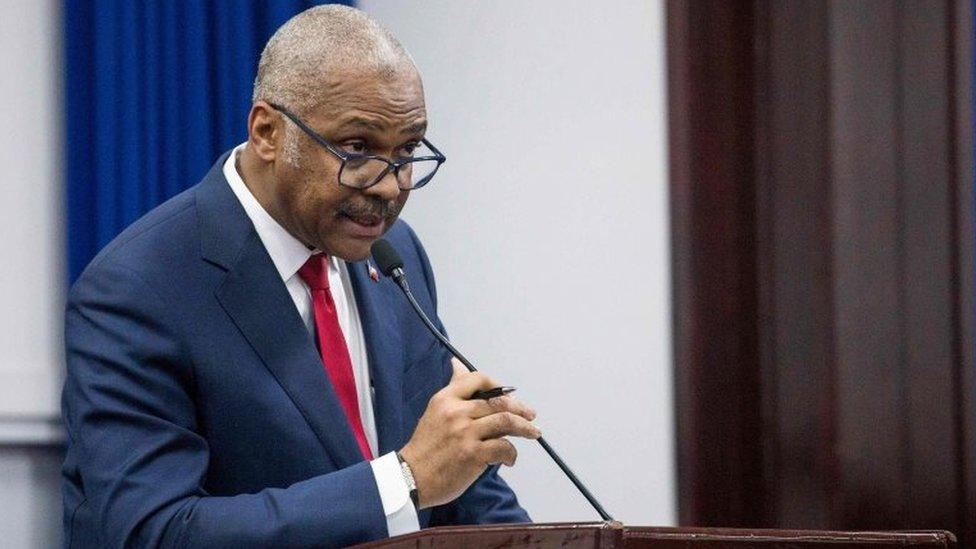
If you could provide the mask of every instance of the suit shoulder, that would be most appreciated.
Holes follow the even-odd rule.
[[[398,220],[387,234],[387,238],[394,247],[400,254],[407,268],[408,276],[416,279],[411,284],[423,283],[433,297],[433,302],[436,307],[436,294],[433,270],[428,255],[415,231],[404,220]]]
[[[392,243],[397,242],[404,242],[404,239],[408,239],[415,234],[413,230],[406,221],[401,218],[398,218],[384,236],[388,240]]]
[[[414,253],[414,250],[418,251],[423,254],[423,247],[416,233],[410,225],[402,219],[398,219],[390,229],[384,236],[401,254],[406,253]]]
[[[176,267],[190,257],[195,257],[200,244],[197,229],[195,187],[191,187],[166,201],[150,211],[127,227],[98,253],[81,274],[75,286],[83,284],[85,280],[106,269],[127,271],[138,274],[148,279],[150,273],[165,266]]]

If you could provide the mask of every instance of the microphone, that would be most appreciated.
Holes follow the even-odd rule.
[[[413,308],[428,329],[440,343],[444,345],[457,359],[461,361],[470,372],[477,372],[475,366],[463,356],[435,326],[422,309],[412,294],[404,272],[402,259],[390,243],[384,239],[378,239],[371,247],[372,255],[383,275],[392,278],[397,285],[402,291]],[[605,521],[613,521],[613,519],[545,439],[540,436],[537,441],[556,464]]]

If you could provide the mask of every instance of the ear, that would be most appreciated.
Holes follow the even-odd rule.
[[[284,143],[284,116],[264,101],[258,101],[252,105],[248,118],[248,127],[249,141],[256,155],[262,160],[269,163],[274,162]]]

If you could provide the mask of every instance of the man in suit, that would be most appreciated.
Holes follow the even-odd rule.
[[[424,137],[426,117],[421,80],[412,60],[392,35],[361,12],[331,5],[302,12],[277,31],[262,53],[245,143],[222,156],[201,183],[163,204],[125,230],[95,258],[70,291],[66,315],[67,376],[62,402],[69,443],[63,471],[65,544],[74,547],[157,546],[242,547],[343,546],[436,525],[529,521],[494,464],[513,464],[517,453],[505,436],[539,437],[532,410],[514,399],[470,400],[474,392],[496,386],[492,379],[460,369],[424,327],[389,280],[378,280],[367,260],[371,244],[383,234],[398,249],[420,305],[436,321],[436,296],[431,268],[415,233],[397,217],[412,190],[429,182],[443,158]]]

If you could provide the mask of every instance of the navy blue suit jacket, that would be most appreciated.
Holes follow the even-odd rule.
[[[343,546],[387,536],[386,522],[371,468],[363,459],[312,341],[279,275],[251,223],[221,172],[226,153],[200,184],[171,199],[129,227],[94,259],[70,291],[66,315],[67,376],[62,405],[69,440],[63,474],[65,544],[72,547],[162,546],[253,547]],[[373,385],[380,454],[399,449],[409,439],[431,395],[447,383],[451,372],[448,355],[423,326],[391,280],[371,281],[364,262],[348,264],[366,341]],[[419,513],[421,526],[467,523],[522,522],[530,520],[494,467],[489,469],[455,502]],[[426,313],[436,319],[436,297],[430,265],[415,234],[404,222],[397,222],[386,236],[402,255],[409,281]]]

